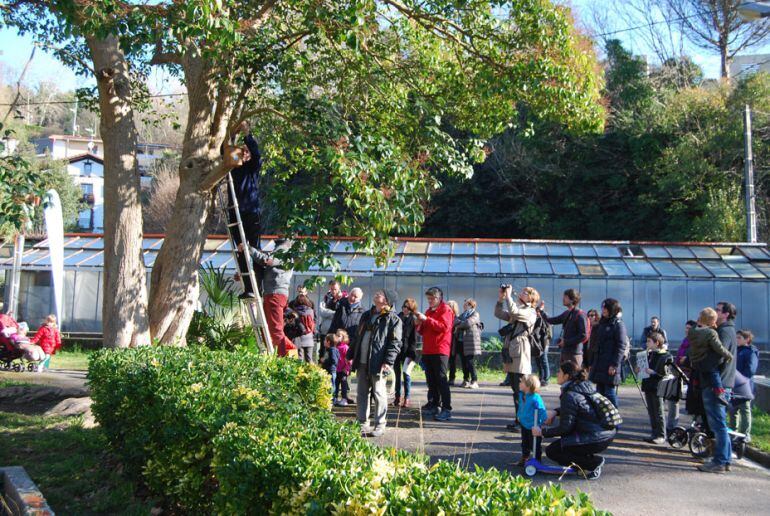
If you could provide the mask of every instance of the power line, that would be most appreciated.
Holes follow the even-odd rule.
[[[74,104],[78,102],[78,100],[72,100],[70,101],[55,101],[33,102],[26,103],[28,102],[19,103],[15,104],[16,105],[21,107],[29,105],[56,105],[58,104],[63,105],[70,104]],[[164,94],[150,95],[142,98],[163,98],[170,97],[187,96],[187,93],[175,93],[171,94]],[[10,103],[0,103],[0,106],[12,106],[14,104]]]
[[[594,34],[594,37],[600,37],[613,35],[621,33],[628,32],[651,27],[661,24],[666,23],[672,23],[686,20],[697,16],[702,13],[698,13],[684,16],[670,20],[660,20],[656,22],[652,22],[613,31],[610,31],[603,33]]]

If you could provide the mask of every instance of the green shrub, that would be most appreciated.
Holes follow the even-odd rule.
[[[570,496],[558,487],[533,487],[528,480],[493,470],[466,471],[443,460],[430,467],[426,456],[380,448],[360,437],[356,425],[338,422],[330,412],[328,377],[322,370],[295,360],[204,349],[146,348],[133,350],[104,350],[93,355],[89,371],[95,414],[115,450],[123,459],[130,473],[142,479],[152,491],[166,497],[179,508],[192,513],[245,514],[261,513],[284,514],[368,513],[469,514],[595,512],[586,495]]]
[[[493,336],[482,341],[482,349],[485,351],[501,351],[503,347],[503,341],[499,337]]]

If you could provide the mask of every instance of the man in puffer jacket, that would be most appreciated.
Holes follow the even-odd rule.
[[[378,437],[383,435],[386,427],[387,399],[386,378],[391,372],[401,349],[402,333],[402,323],[393,307],[398,304],[397,293],[391,290],[379,290],[373,297],[374,307],[361,317],[358,333],[347,352],[347,358],[352,361],[352,370],[357,372],[357,417],[361,427],[362,435]],[[375,404],[374,427],[369,424],[370,412],[369,393],[371,389]]]

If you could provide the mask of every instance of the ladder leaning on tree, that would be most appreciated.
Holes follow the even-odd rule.
[[[225,195],[224,189],[220,185],[219,192],[220,205],[223,207],[233,259],[239,272],[239,276],[244,292],[248,292],[247,283],[251,286],[251,291],[254,296],[245,303],[258,345],[262,347],[266,352],[272,354],[274,350],[268,328],[261,295],[255,272],[251,255],[248,251],[248,243],[244,229],[231,173],[228,173],[223,181],[229,194]],[[245,251],[243,253],[247,271],[240,271],[235,234],[236,230],[240,241],[244,244]],[[234,217],[229,217],[230,209],[234,213]],[[228,202],[228,198],[232,200],[232,206]],[[231,222],[234,218],[235,222]]]

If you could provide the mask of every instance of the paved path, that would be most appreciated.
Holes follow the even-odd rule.
[[[0,381],[4,380],[9,381],[45,385],[66,388],[80,388],[85,387],[87,371],[83,371],[56,369],[52,369],[41,373],[31,372],[12,372],[4,370],[0,370]]]
[[[770,514],[770,472],[745,460],[735,464],[728,475],[717,475],[698,472],[694,467],[700,463],[687,452],[674,450],[667,445],[656,446],[641,441],[649,433],[647,416],[636,387],[621,388],[620,403],[625,425],[606,454],[606,462],[601,479],[591,482],[575,477],[565,477],[561,482],[567,490],[588,492],[598,507],[620,515],[659,514],[685,515]],[[421,426],[418,409],[392,409],[389,414],[389,431],[377,440],[379,444],[425,452],[433,458],[460,461],[465,464],[492,467],[519,473],[521,469],[513,466],[520,454],[520,437],[503,429],[512,415],[512,397],[510,389],[491,385],[483,385],[479,391],[453,388],[453,419],[446,423],[425,420]],[[552,384],[542,392],[548,408],[557,405],[558,385]],[[425,401],[425,383],[416,383],[412,400],[421,403]],[[535,478],[536,483],[556,482],[558,477],[540,477]],[[351,407],[340,415],[351,417],[355,408]],[[689,415],[681,418],[689,423]]]

